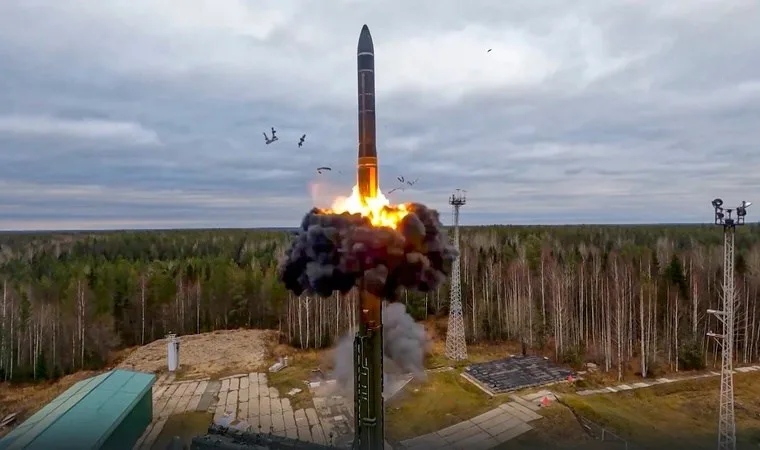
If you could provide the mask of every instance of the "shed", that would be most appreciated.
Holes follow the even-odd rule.
[[[0,450],[42,450],[63,449],[78,450],[95,449],[112,450],[131,449],[152,420],[152,389],[156,375],[118,369],[78,382],[16,428],[0,441]]]

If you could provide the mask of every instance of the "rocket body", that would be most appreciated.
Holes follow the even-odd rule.
[[[355,428],[354,450],[383,450],[384,444],[383,357],[382,312],[382,299],[366,291],[363,280],[359,288],[359,308],[360,324],[354,340]],[[368,26],[364,25],[361,32],[357,49],[358,91],[358,125],[359,135],[357,183],[362,199],[376,197],[378,193],[378,179],[375,124],[374,48]]]
[[[358,95],[358,128],[359,140],[358,151],[357,184],[361,198],[376,197],[378,192],[378,178],[376,140],[375,93],[374,48],[372,38],[368,27],[364,24],[359,39],[357,49]]]

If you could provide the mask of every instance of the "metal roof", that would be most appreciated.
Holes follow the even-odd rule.
[[[156,375],[117,369],[79,382],[75,384],[20,425],[0,441],[0,450],[96,449],[100,447],[155,382]]]

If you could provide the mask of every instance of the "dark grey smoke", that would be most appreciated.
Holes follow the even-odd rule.
[[[386,392],[391,388],[394,382],[405,377],[410,374],[415,378],[420,379],[424,377],[424,357],[429,341],[423,326],[415,322],[413,318],[407,313],[405,305],[401,303],[385,303],[383,309],[384,384]],[[345,392],[352,392],[354,383],[353,358],[353,335],[347,335],[342,338],[336,347],[334,355],[334,376],[339,387]]]
[[[396,229],[372,227],[369,219],[357,214],[325,214],[315,208],[306,215],[291,247],[286,251],[285,259],[280,266],[280,277],[287,289],[298,295],[307,292],[328,298],[335,290],[346,294],[364,278],[366,289],[376,295],[391,301],[396,299],[399,286],[423,292],[434,290],[444,281],[457,254],[441,230],[438,212],[416,203],[409,205],[409,214],[402,219]]]

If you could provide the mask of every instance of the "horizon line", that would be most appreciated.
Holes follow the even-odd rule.
[[[241,231],[245,230],[268,231],[298,230],[299,226],[261,226],[259,227],[198,227],[176,228],[165,227],[143,228],[127,228],[57,229],[33,229],[29,230],[19,229],[0,229],[0,233],[16,234],[23,233],[83,233],[106,232],[132,232],[169,231]],[[589,222],[587,223],[545,224],[538,223],[532,224],[475,224],[467,225],[459,224],[460,228],[505,227],[580,227],[587,226],[610,227],[627,226],[631,227],[654,226],[720,226],[710,222],[671,222],[631,223],[617,222],[597,223]],[[760,222],[745,222],[745,225],[756,225]],[[445,228],[451,228],[452,225],[441,224]]]

